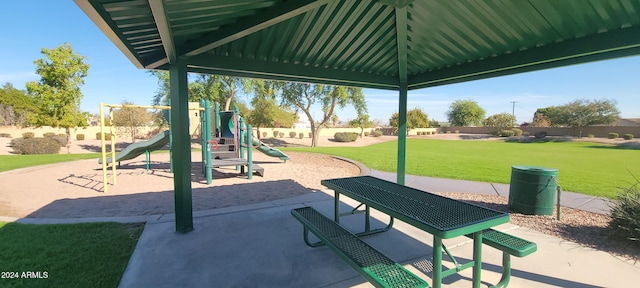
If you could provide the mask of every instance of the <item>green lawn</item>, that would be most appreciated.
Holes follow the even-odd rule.
[[[100,157],[101,153],[89,153],[85,154],[55,154],[33,155],[0,155],[0,172],[16,169],[40,165],[71,161],[96,158],[96,161]]]
[[[558,169],[559,183],[565,191],[571,191],[590,195],[613,198],[621,187],[627,187],[636,182],[633,175],[640,177],[640,150],[622,149],[611,145],[581,142],[512,143],[500,141],[488,141],[408,139],[406,170],[408,174],[499,183],[509,183],[511,174],[511,166],[515,165],[538,166]],[[330,154],[356,160],[373,169],[391,172],[396,172],[397,140],[363,147],[326,147],[304,148],[283,148],[287,151],[300,151]]]
[[[0,279],[0,287],[117,287],[136,244],[143,229],[144,224],[94,223],[42,225],[21,224],[0,222],[0,263],[4,279]],[[38,272],[40,279],[29,279],[21,278],[24,272]],[[17,272],[20,277],[16,279],[7,277],[17,276],[12,272]]]

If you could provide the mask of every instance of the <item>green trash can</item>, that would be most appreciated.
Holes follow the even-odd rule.
[[[555,203],[558,174],[558,170],[548,168],[529,166],[512,166],[512,170],[508,203],[508,206],[511,211],[529,215],[552,215]]]

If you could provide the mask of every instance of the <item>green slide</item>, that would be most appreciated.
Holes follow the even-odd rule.
[[[253,138],[252,140],[253,144],[253,147],[258,146],[256,149],[265,154],[271,157],[276,157],[282,160],[288,160],[291,158],[285,154],[281,151],[277,149],[271,147],[258,140],[257,138]]]
[[[116,154],[116,162],[132,159],[148,151],[150,152],[156,150],[163,148],[170,140],[170,133],[168,129],[150,139],[145,141],[134,143],[128,146],[124,149]],[[107,163],[111,163],[111,158],[107,156]],[[102,164],[102,158],[99,158],[98,164]]]

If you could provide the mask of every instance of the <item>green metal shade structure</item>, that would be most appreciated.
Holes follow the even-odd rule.
[[[187,232],[193,229],[191,211],[190,157],[187,124],[187,106],[186,73],[191,72],[364,87],[399,91],[398,183],[404,184],[405,163],[407,94],[410,90],[613,58],[640,54],[640,0],[447,0],[208,0],[74,0],[77,4],[128,58],[139,68],[169,70],[171,77],[171,116],[176,126],[173,130],[175,167],[176,223],[178,231]]]

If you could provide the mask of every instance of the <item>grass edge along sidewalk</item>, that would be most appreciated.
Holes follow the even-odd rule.
[[[143,223],[125,224],[109,222],[105,223],[57,224],[25,224],[0,222],[0,266],[3,274],[0,280],[0,286],[5,287],[117,287],[144,227]]]
[[[414,175],[497,183],[510,184],[511,170],[512,165],[537,166],[558,169],[559,184],[564,190],[599,197],[613,198],[624,188],[636,182],[634,176],[640,177],[640,149],[622,149],[614,145],[585,142],[566,142],[522,143],[497,141],[447,140],[415,139],[407,139],[406,173]],[[390,141],[362,147],[283,147],[282,151],[295,151],[328,154],[352,159],[361,163],[372,169],[389,172],[396,172],[398,141]]]

